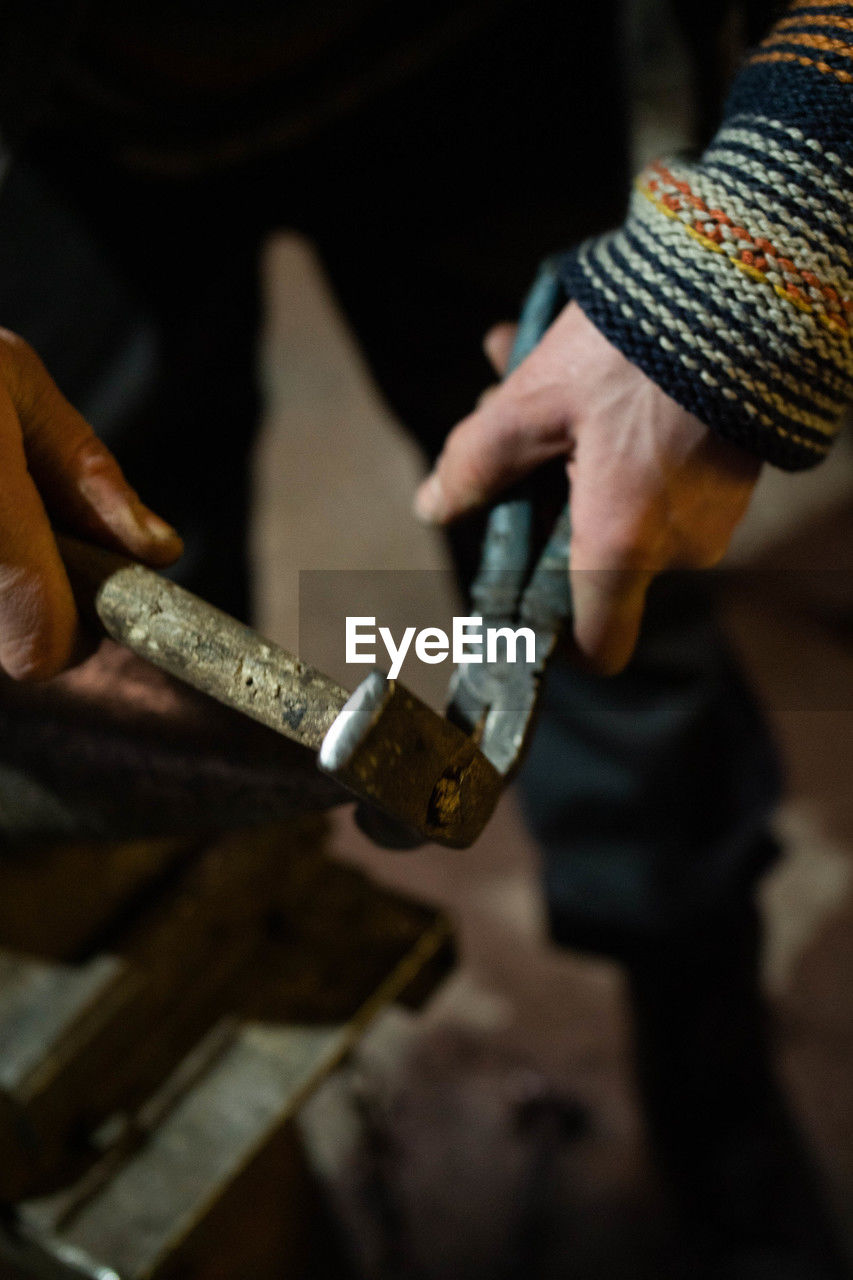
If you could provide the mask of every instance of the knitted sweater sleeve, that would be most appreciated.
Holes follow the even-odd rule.
[[[721,127],[699,160],[669,159],[652,164],[637,180],[627,220],[619,230],[585,243],[564,258],[562,266],[567,290],[597,327],[670,396],[720,434],[782,468],[796,470],[811,466],[826,456],[853,391],[853,75],[853,2],[797,0],[747,61],[733,84]]]

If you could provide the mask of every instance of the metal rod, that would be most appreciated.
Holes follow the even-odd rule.
[[[144,566],[68,537],[57,539],[82,613],[96,619],[111,638],[171,675],[306,747],[316,750],[350,694],[326,676],[300,661],[297,657],[181,587]]]

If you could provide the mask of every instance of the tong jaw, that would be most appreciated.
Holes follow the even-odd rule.
[[[473,608],[481,613],[487,626],[514,629],[524,625],[534,633],[534,661],[509,661],[506,655],[496,661],[457,667],[451,681],[447,718],[477,740],[481,751],[506,782],[520,765],[536,713],[544,673],[571,608],[567,565],[571,533],[568,505],[562,511],[526,588],[520,589],[523,580],[517,568],[501,570],[492,562],[480,572],[472,590]],[[486,547],[496,545],[518,551],[529,549],[531,510],[529,502],[520,499],[493,509],[486,535]]]

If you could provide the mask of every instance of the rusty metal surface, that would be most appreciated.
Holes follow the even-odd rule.
[[[318,773],[313,753],[199,694],[107,640],[85,664],[42,686],[22,686],[0,676],[0,845],[62,837],[133,838],[240,826],[278,819],[299,811],[326,808],[349,798],[332,780]]]
[[[502,790],[502,778],[478,749],[475,739],[438,715],[397,682],[373,672],[356,690],[324,741],[319,756],[320,766],[366,801],[391,818],[393,823],[361,822],[368,834],[387,847],[409,847],[428,839],[453,847],[467,847],[476,839],[489,819]]]
[[[99,619],[108,635],[157,667],[304,746],[317,750],[350,693],[287,651],[240,622],[152,570],[73,539],[60,539],[62,554],[77,593],[88,607],[90,599]]]

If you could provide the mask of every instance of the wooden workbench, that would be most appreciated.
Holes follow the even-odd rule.
[[[373,1014],[392,1000],[420,1001],[451,960],[448,924],[433,912],[398,899],[323,856],[323,815],[305,815],[247,831],[115,843],[82,841],[31,846],[0,858],[0,1197],[16,1214],[0,1235],[0,1277],[118,1280],[221,1280],[234,1276],[263,1280],[317,1274],[318,1238],[314,1195],[295,1134],[294,1115],[310,1091],[348,1052]]]

